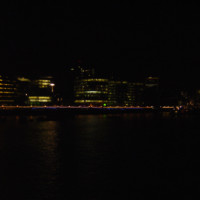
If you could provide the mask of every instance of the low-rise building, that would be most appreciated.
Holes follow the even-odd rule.
[[[22,77],[18,77],[18,85],[20,93],[20,97],[22,104],[29,105],[38,105],[36,106],[45,105],[50,105],[54,103],[54,89],[55,85],[52,79],[52,77],[43,77],[36,79],[31,79]]]

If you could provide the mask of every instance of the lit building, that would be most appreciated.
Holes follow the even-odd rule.
[[[29,105],[28,94],[30,93],[31,89],[32,81],[29,79],[25,77],[17,77],[17,81],[18,95],[18,104],[21,105]]]
[[[22,104],[29,105],[38,105],[36,106],[45,105],[50,105],[54,103],[54,98],[53,100],[54,94],[54,89],[55,85],[52,80],[52,77],[44,77],[37,79],[33,79],[33,80],[26,78],[22,77],[18,77],[18,84],[20,89],[19,89],[21,96],[20,94]]]
[[[86,79],[77,79],[75,83],[74,91],[75,95],[75,99],[74,103],[76,104],[83,105],[107,105],[108,101],[108,79],[94,78],[88,78]]]
[[[32,105],[44,105],[42,104],[47,105],[51,103],[52,103],[52,97],[50,96],[31,96],[27,97],[29,98],[29,104]]]
[[[9,78],[5,76],[1,76],[0,74],[0,105],[15,105],[16,103],[17,94],[16,81],[13,79],[9,79]]]
[[[108,101],[108,105],[113,106],[125,106],[125,104],[127,100],[127,94],[128,86],[128,82],[124,81],[109,81],[109,90]]]
[[[127,86],[127,91],[126,95],[127,97],[125,101],[125,105],[128,106],[143,106],[144,104],[144,90],[145,86],[144,83],[138,82],[131,82],[133,83],[128,83]]]
[[[134,106],[143,105],[143,99],[144,87],[144,83],[130,83],[126,81],[109,81],[109,91],[108,100],[108,104],[112,106]]]
[[[35,85],[39,88],[49,88],[49,87],[51,83],[51,77],[48,77],[44,78],[33,80],[34,85]]]
[[[143,100],[144,84],[142,83],[130,83],[126,81],[112,81],[114,80],[109,81],[108,79],[92,78],[89,78],[85,79],[78,79],[76,80],[74,89],[75,93],[75,101],[74,101],[76,105],[99,105],[104,106],[108,105],[109,106],[130,106],[143,105]]]
[[[37,79],[33,80],[32,88],[28,96],[30,106],[31,105],[49,105],[53,103],[53,97],[54,89],[55,85],[52,80],[52,77],[44,77]]]
[[[143,106],[150,103],[154,102],[154,100],[151,101],[153,93],[156,88],[157,91],[158,81],[159,79],[155,77],[148,77],[145,83],[137,82],[118,81],[102,78],[98,78],[94,77],[94,70],[90,69],[84,69],[80,67],[76,68],[73,68],[72,71],[78,70],[77,78],[75,82],[74,91],[74,103],[77,105],[84,105],[119,106]],[[148,97],[148,101],[145,100],[145,92],[151,92],[150,97],[146,96]]]

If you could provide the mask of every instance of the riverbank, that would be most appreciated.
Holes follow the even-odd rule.
[[[136,113],[149,112],[153,112],[172,111],[173,109],[172,107],[157,109],[156,109],[152,107],[84,107],[64,106],[54,106],[44,107],[46,106],[41,107],[21,106],[6,106],[8,107],[2,106],[4,107],[0,107],[0,115],[57,115],[76,114],[94,114],[121,113]]]

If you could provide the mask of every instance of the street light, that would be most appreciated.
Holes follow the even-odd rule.
[[[55,84],[54,83],[50,83],[50,85],[52,93],[54,92],[54,88]]]

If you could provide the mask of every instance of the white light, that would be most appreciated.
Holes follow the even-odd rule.
[[[50,85],[52,88],[51,87],[52,93],[54,92],[54,88],[55,84],[54,83],[50,83]]]

